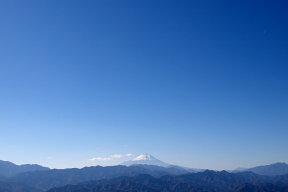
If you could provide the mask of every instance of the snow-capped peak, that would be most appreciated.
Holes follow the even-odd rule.
[[[149,165],[153,165],[165,167],[171,166],[170,165],[166,163],[159,160],[151,155],[147,154],[144,154],[140,155],[130,161],[127,161],[121,164],[124,165],[128,166],[140,164]]]
[[[157,159],[151,155],[147,154],[142,154],[144,155],[140,155],[133,159],[132,161],[138,161],[142,160],[147,161],[155,159]]]

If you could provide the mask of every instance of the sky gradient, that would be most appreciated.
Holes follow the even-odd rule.
[[[37,163],[54,168],[79,167],[94,165],[113,165],[125,160],[142,153],[149,153],[165,162],[195,168],[228,169],[280,162],[288,162],[288,34],[288,20],[287,3],[283,1],[223,1],[206,0],[202,1],[140,0],[32,0],[21,1],[11,0],[2,0],[0,6],[0,159],[20,163]],[[101,161],[88,161],[96,157],[111,158]]]

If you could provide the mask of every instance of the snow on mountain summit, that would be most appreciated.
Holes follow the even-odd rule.
[[[144,155],[140,155],[133,159],[132,161],[136,161],[143,160],[150,161],[154,159],[157,159],[151,155],[147,154],[142,154]]]
[[[141,155],[140,155],[130,161],[127,161],[121,164],[122,165],[130,166],[133,165],[142,164],[149,165],[153,165],[165,167],[169,166],[170,165],[166,163],[161,161],[149,154],[143,154]]]

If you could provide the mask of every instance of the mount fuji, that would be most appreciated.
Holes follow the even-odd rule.
[[[119,165],[130,166],[141,166],[139,165],[146,166],[154,166],[155,169],[155,166],[161,167],[169,169],[173,169],[175,172],[175,170],[189,172],[189,173],[193,173],[205,171],[204,169],[196,169],[185,167],[175,165],[166,163],[160,160],[149,154],[142,154],[133,159],[129,161],[124,162],[121,164]]]
[[[120,165],[132,166],[130,165],[151,165],[163,167],[167,167],[171,166],[170,164],[163,162],[153,156],[149,154],[144,154],[140,155],[133,159],[129,161],[124,162]]]

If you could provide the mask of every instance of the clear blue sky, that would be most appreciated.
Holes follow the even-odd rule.
[[[110,157],[114,154],[131,154],[149,153],[166,162],[197,168],[226,169],[245,167],[282,161],[287,162],[288,128],[288,3],[284,1],[222,0],[187,1],[155,0],[25,0],[1,0],[0,8],[0,159],[7,160],[17,163],[36,163],[59,168],[100,164],[105,165],[115,164],[127,158],[120,158],[108,161],[88,161],[94,157]]]

